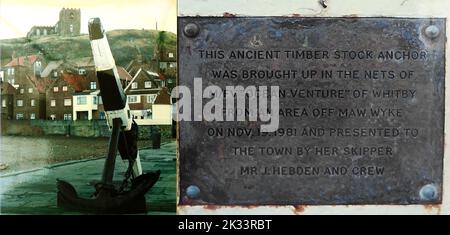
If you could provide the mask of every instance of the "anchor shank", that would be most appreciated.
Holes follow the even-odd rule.
[[[118,142],[119,140],[119,136],[121,129],[122,122],[120,118],[116,118],[114,119],[113,120],[113,125],[111,137],[110,137],[108,153],[105,163],[103,172],[102,177],[102,182],[106,185],[112,185],[114,173],[115,161],[117,153]]]

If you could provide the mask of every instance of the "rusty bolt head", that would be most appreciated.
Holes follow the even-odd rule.
[[[198,197],[199,197],[200,193],[200,188],[195,185],[191,185],[189,186],[188,186],[186,190],[186,194],[189,198],[194,199]]]
[[[191,37],[192,38],[197,36],[199,32],[199,26],[197,24],[193,23],[189,23],[186,25],[185,26],[183,31],[184,33],[187,37]]]
[[[428,201],[436,199],[438,196],[438,194],[436,186],[433,184],[427,184],[421,188],[419,193],[421,200],[425,200]]]
[[[425,30],[425,35],[430,38],[433,39],[439,36],[440,32],[439,28],[435,25],[432,25],[428,26]]]

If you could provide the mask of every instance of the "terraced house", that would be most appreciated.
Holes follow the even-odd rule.
[[[74,114],[74,106],[78,105],[73,103],[73,96],[87,91],[91,92],[97,90],[97,80],[94,71],[90,71],[83,75],[79,75],[78,73],[72,73],[65,70],[61,75],[49,85],[46,91],[46,99],[47,97],[46,109],[47,119],[54,120],[71,120],[78,119],[74,115],[85,115],[87,120],[88,115],[76,113]],[[86,119],[84,117],[79,117],[79,119]]]
[[[152,119],[152,106],[159,92],[165,84],[161,78],[160,74],[154,72],[155,66],[149,63],[145,63],[140,57],[130,63],[127,67],[127,73],[129,73],[132,78],[129,82],[126,83],[126,91],[128,102],[131,112],[135,119]]]
[[[77,87],[78,87],[73,94],[72,99],[72,120],[83,120],[102,119],[106,119],[105,114],[96,76],[94,71],[88,70],[89,71],[86,76],[88,78],[86,82],[78,83],[83,80],[78,79],[74,80],[68,83],[74,84],[78,84]],[[124,68],[117,66],[119,76],[123,84],[127,84],[127,81],[131,80],[131,76],[126,72]]]
[[[1,114],[0,114],[2,119],[7,119],[9,120],[14,119],[14,111],[13,113],[14,107],[14,96],[16,92],[16,90],[12,85],[7,82],[3,82],[3,81],[4,80],[0,81],[1,106]]]
[[[85,57],[69,60],[49,61],[48,65],[39,55],[31,55],[12,59],[4,66],[0,74],[2,79],[2,118],[21,120],[41,119],[54,120],[81,120],[104,119],[105,116],[94,65],[92,57]],[[129,63],[126,69],[120,66],[117,67],[122,84],[125,88],[132,115],[137,119],[155,119],[155,107],[161,107],[154,103],[164,88],[164,94],[169,93],[167,80],[163,73],[158,73],[158,64],[153,61],[146,63],[141,56]],[[162,71],[167,71],[171,66],[167,64]]]
[[[176,56],[176,50],[170,51],[172,50],[165,50],[168,52],[162,53],[161,60],[159,64],[159,72],[161,75],[161,79],[164,80],[164,86],[168,88],[169,92],[170,91],[175,87],[176,83],[176,71],[177,67]]]
[[[41,119],[45,118],[45,91],[46,87],[49,83],[48,79],[40,77],[42,71],[45,66],[45,62],[43,58],[38,55],[32,55],[28,56],[25,56],[14,58],[4,66],[3,70],[4,76],[3,80],[16,89],[16,91],[13,97],[13,113],[12,118],[17,120],[26,119]]]

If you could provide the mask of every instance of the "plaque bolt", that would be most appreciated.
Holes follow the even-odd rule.
[[[433,39],[439,36],[440,32],[439,28],[435,25],[432,25],[428,26],[425,30],[425,32],[426,36],[432,39]]]
[[[186,36],[192,38],[197,36],[199,32],[199,26],[197,24],[193,23],[187,23],[189,24],[185,25],[184,30],[185,31],[183,31]]]
[[[197,198],[200,194],[200,188],[195,185],[191,185],[187,187],[186,192],[187,196],[192,199],[193,199]]]
[[[423,186],[420,191],[419,193],[421,200],[427,200],[427,201],[436,199],[438,196],[437,189],[435,185],[431,184],[426,184],[428,185]]]

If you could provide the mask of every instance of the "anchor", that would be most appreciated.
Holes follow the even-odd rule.
[[[109,142],[108,154],[105,162],[101,179],[99,183],[95,184],[95,191],[91,198],[84,198],[80,197],[74,187],[69,183],[63,180],[57,179],[57,207],[66,209],[96,213],[112,214],[143,213],[147,212],[145,195],[150,188],[158,181],[160,174],[160,170],[153,172],[143,173],[137,146],[138,130],[138,126],[131,116],[130,111],[124,90],[123,90],[112,53],[100,20],[99,18],[91,18],[88,27],[91,47],[93,54],[100,90],[108,125],[112,132]],[[122,159],[128,161],[128,167],[125,173],[125,178],[120,185],[114,184],[113,180],[115,164],[117,155],[117,149]]]

